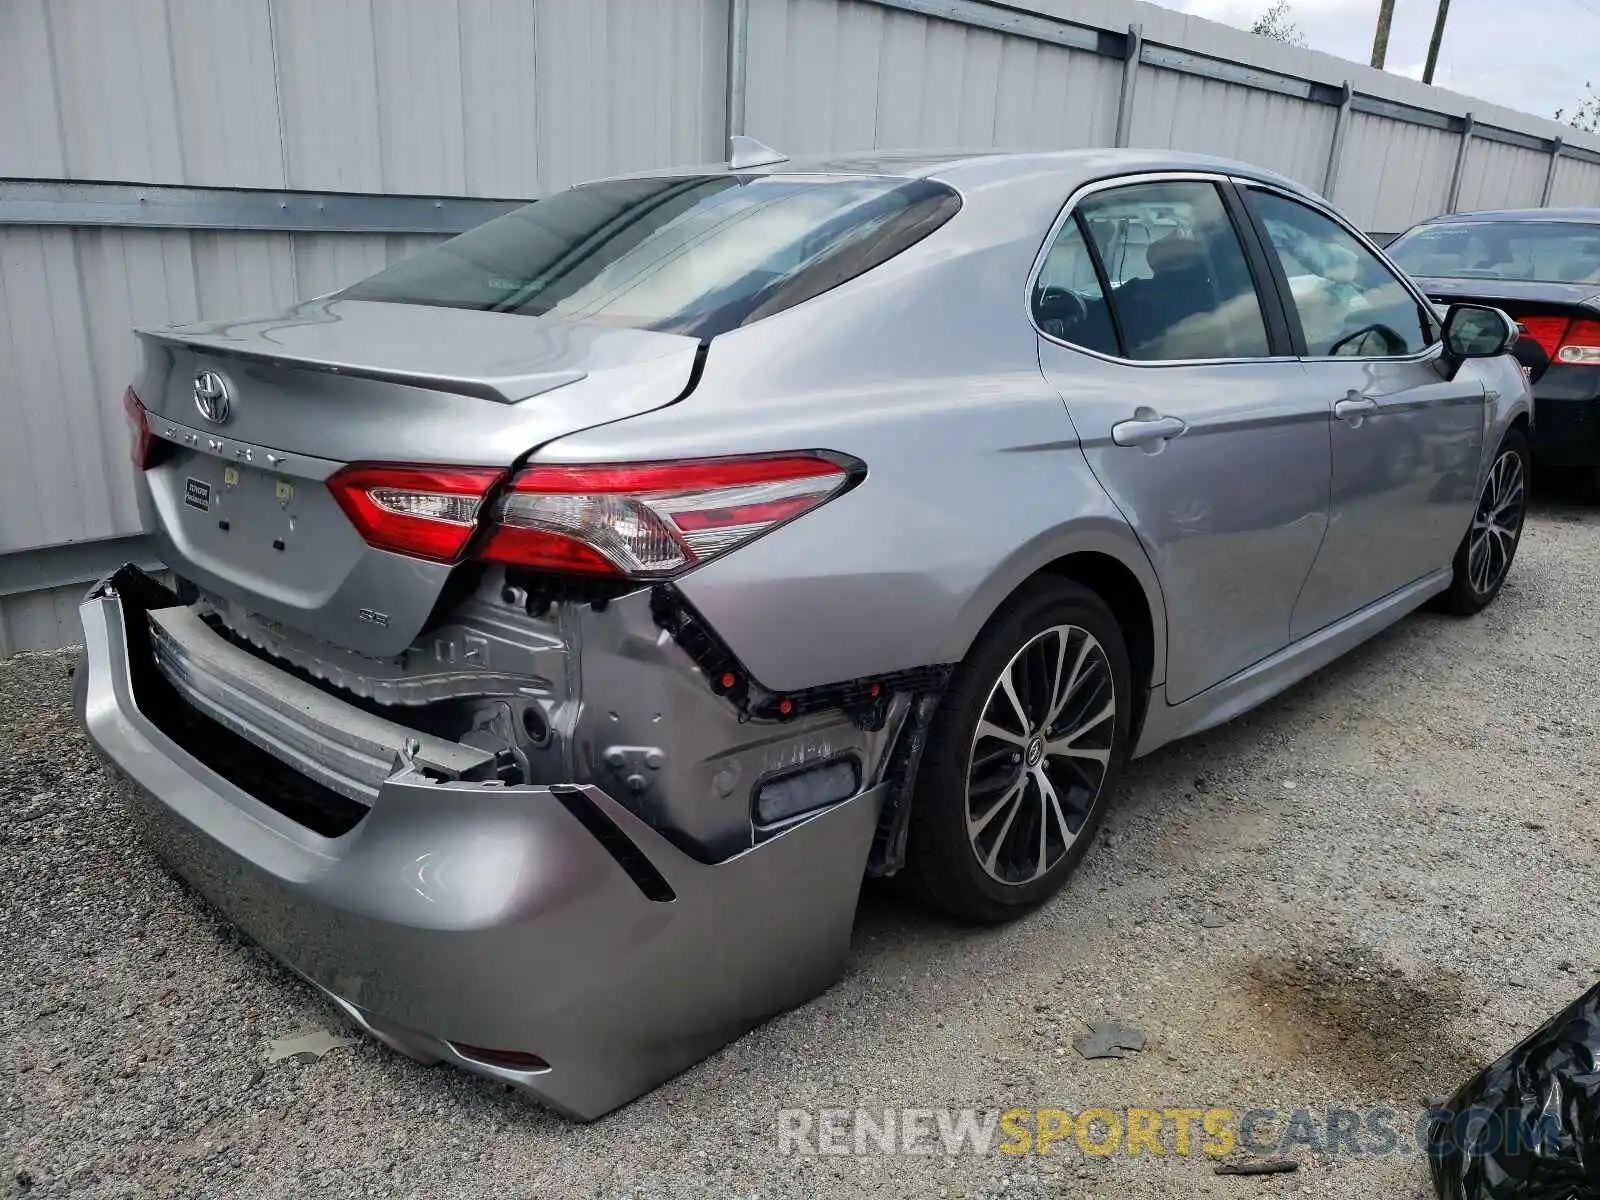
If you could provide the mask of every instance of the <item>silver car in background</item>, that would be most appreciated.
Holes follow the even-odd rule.
[[[1251,708],[1430,599],[1465,615],[1494,599],[1522,530],[1531,404],[1503,313],[1463,304],[1441,322],[1423,295],[1323,201],[1279,176],[1211,158],[1127,151],[845,158],[797,162],[746,147],[732,165],[594,182],[538,201],[342,291],[266,318],[142,332],[143,366],[124,399],[171,587],[125,566],[86,598],[79,700],[90,737],[120,772],[153,848],[235,922],[374,1036],[421,1061],[450,1061],[588,1119],[626,1102],[771,1015],[817,994],[842,971],[863,874],[902,874],[931,904],[980,923],[1009,919],[1052,896],[1088,847],[1126,760]]]

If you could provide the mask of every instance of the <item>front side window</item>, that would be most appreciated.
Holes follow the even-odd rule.
[[[1474,221],[1425,225],[1408,232],[1388,249],[1389,256],[1411,275],[1575,283],[1600,283],[1600,225],[1571,222]]]
[[[961,207],[954,190],[926,179],[718,174],[701,176],[619,180],[583,185],[534,202],[399,263],[344,291],[345,298],[461,308],[578,320],[709,337],[791,306],[877,266],[936,229]]]
[[[1146,361],[1266,357],[1271,352],[1262,309],[1239,237],[1214,183],[1184,180],[1132,184],[1091,194],[1078,205],[1076,217],[1092,240],[1111,291],[1110,303],[1126,357]]]
[[[1418,354],[1431,342],[1431,327],[1416,299],[1385,264],[1347,230],[1326,215],[1277,193],[1248,189],[1248,199],[1282,267],[1303,332],[1308,356],[1390,357]]]

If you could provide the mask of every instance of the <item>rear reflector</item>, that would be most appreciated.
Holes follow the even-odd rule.
[[[494,561],[537,568],[647,580],[669,578],[713,558],[815,508],[840,492],[851,479],[849,470],[828,458],[809,453],[746,458],[595,466],[537,466],[517,475],[498,505],[482,557]]]
[[[341,507],[369,545],[416,557],[450,563],[459,558],[476,528],[479,511],[485,496],[504,472],[491,468],[420,467],[404,465],[358,463],[345,467],[327,479],[328,487]]]
[[[769,825],[855,795],[859,787],[859,775],[854,759],[841,759],[779,778],[760,786],[756,796],[756,812],[758,824]]]

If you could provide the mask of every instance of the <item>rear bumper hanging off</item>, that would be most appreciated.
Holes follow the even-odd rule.
[[[77,685],[79,712],[92,741],[127,781],[126,796],[153,849],[250,936],[332,998],[346,1015],[386,1043],[421,1061],[448,1061],[519,1088],[568,1115],[591,1120],[643,1093],[775,1013],[806,1001],[830,985],[844,968],[858,892],[885,789],[874,787],[713,866],[694,861],[594,785],[519,786],[452,779],[403,763],[380,783],[367,811],[338,837],[324,837],[243,789],[169,736],[151,708],[174,699],[140,686],[152,670],[145,612],[156,584],[125,570],[91,592],[81,609],[86,645]]]

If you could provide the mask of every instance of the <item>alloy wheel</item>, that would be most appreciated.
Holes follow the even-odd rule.
[[[966,809],[969,841],[977,860],[990,877],[1009,886],[1027,884],[1047,873],[1069,851],[1099,797],[1110,765],[1116,727],[1116,688],[1105,648],[1086,630],[1076,625],[1057,625],[1037,633],[1011,658],[992,687],[977,724],[968,763]]]
[[[1505,450],[1499,455],[1489,473],[1470,531],[1467,565],[1470,585],[1480,595],[1486,595],[1500,584],[1508,570],[1520,535],[1526,499],[1526,479],[1522,456],[1514,450]]]

